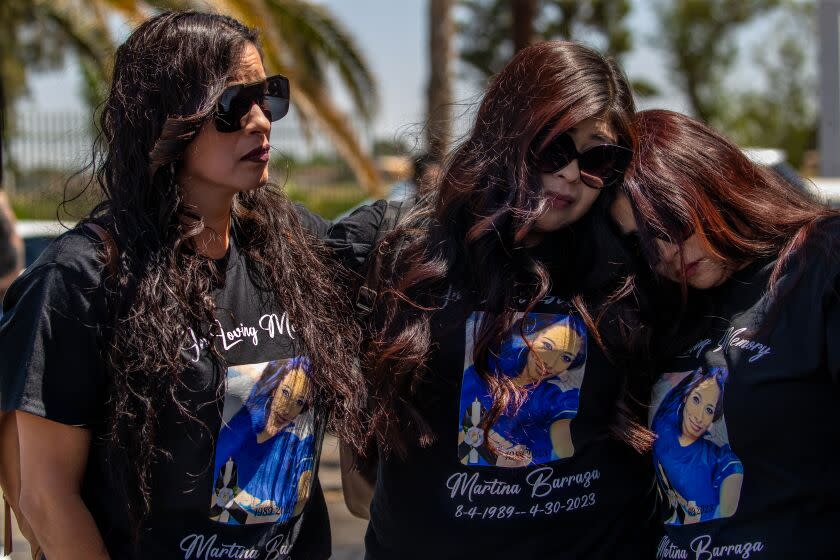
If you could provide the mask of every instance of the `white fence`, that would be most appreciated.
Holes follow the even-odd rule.
[[[8,154],[11,166],[20,173],[42,169],[66,171],[80,169],[90,158],[96,128],[92,115],[84,112],[24,112],[14,115],[14,127],[10,132]],[[310,136],[306,136],[292,109],[288,116],[273,125],[271,143],[274,148],[297,159],[308,159],[316,155],[334,156],[336,152],[330,140],[316,128],[312,127]],[[351,120],[351,126],[365,149],[371,150],[373,140],[371,130],[363,122]]]

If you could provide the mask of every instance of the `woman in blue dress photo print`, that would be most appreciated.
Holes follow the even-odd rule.
[[[299,357],[260,364],[233,366],[228,369],[228,382],[223,417],[225,422],[218,437],[213,496],[209,515],[214,521],[229,524],[275,523],[285,521],[301,511],[308,498],[314,464],[315,444],[314,418],[309,404],[310,366],[306,358]]]
[[[485,436],[482,421],[493,402],[490,389],[478,374],[472,360],[475,332],[484,313],[477,312],[472,314],[466,325],[465,369],[461,389],[458,458],[465,465],[515,467],[544,463],[572,456],[574,451],[570,430],[571,419],[577,414],[586,358],[586,332],[583,320],[578,316],[562,313],[530,313],[517,319],[496,356],[490,356],[490,369],[504,375],[515,385],[528,391],[527,396],[517,411],[504,411]]]
[[[737,509],[744,472],[743,465],[730,447],[723,417],[723,398],[728,371],[721,367],[705,367],[689,372],[666,374],[657,386],[658,394],[668,391],[653,416],[651,428],[657,435],[653,450],[656,472],[662,490],[672,510],[668,523],[679,525],[732,516]]]

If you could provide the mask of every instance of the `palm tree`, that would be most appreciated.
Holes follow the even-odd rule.
[[[427,88],[427,150],[430,155],[439,160],[445,155],[450,140],[452,121],[452,82],[451,69],[453,57],[453,47],[454,25],[452,14],[454,0],[429,0],[428,22],[429,36],[429,80]]]
[[[18,91],[3,90],[3,84],[25,84],[24,61],[38,61],[48,37],[58,37],[61,47],[70,47],[78,55],[87,75],[96,82],[107,83],[115,47],[107,26],[107,18],[115,13],[132,22],[138,22],[160,9],[209,9],[228,14],[261,31],[266,64],[270,69],[287,75],[293,82],[292,102],[307,134],[313,125],[329,136],[339,154],[348,164],[363,187],[373,193],[379,193],[381,182],[372,160],[361,145],[346,116],[331,99],[327,85],[327,72],[333,68],[353,100],[354,110],[368,122],[377,106],[377,90],[375,80],[350,33],[324,8],[303,0],[90,0],[1,0],[0,7],[0,98],[6,102],[0,109],[6,113]],[[56,33],[38,33],[48,28]],[[21,29],[35,32],[21,33]]]
[[[105,25],[101,2],[93,3],[89,6],[70,0],[3,0],[0,4],[0,135],[4,140],[3,144],[8,147],[8,138],[15,125],[14,103],[26,90],[28,69],[50,69],[60,67],[64,61],[64,54],[69,48],[77,55],[84,68],[101,83],[107,82],[110,55],[113,51],[112,41]],[[125,16],[135,19],[141,17],[140,11],[129,3],[114,2],[114,6],[109,11],[117,9]],[[13,167],[15,163],[9,159],[8,163]]]
[[[537,14],[538,4],[537,0],[511,0],[512,18],[512,35],[514,46],[514,52],[518,52],[533,43],[535,34],[534,23]]]

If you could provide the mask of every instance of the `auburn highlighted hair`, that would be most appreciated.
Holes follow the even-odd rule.
[[[807,245],[820,247],[830,256],[833,241],[826,227],[817,227],[827,219],[840,215],[812,196],[787,182],[774,171],[752,162],[739,147],[711,127],[693,118],[668,110],[648,110],[635,115],[638,143],[622,189],[630,198],[644,247],[652,265],[656,265],[659,259],[653,241],[656,237],[680,244],[689,236],[696,235],[703,249],[733,270],[758,258],[779,257],[768,283],[772,290],[793,254],[803,256]]]

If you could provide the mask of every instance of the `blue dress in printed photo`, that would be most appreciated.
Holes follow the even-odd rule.
[[[228,371],[223,426],[219,433],[216,451],[214,484],[209,518],[220,523],[240,525],[283,522],[300,513],[308,498],[314,465],[315,445],[314,415],[309,404],[310,380],[309,362],[304,357],[265,363],[231,367]]]
[[[671,509],[667,523],[677,525],[695,523],[734,515],[739,500],[744,470],[742,463],[730,447],[723,417],[723,400],[725,385],[728,374],[726,368],[710,367],[682,373],[668,374],[659,382],[658,393],[667,392],[653,415],[651,429],[657,436],[652,450],[660,488]]]
[[[574,452],[569,423],[577,414],[586,360],[587,342],[585,325],[580,317],[564,313],[538,313],[520,314],[496,355],[491,355],[488,361],[489,371],[498,376],[506,376],[514,385],[527,390],[527,396],[519,409],[503,411],[490,428],[485,430],[485,418],[493,403],[490,387],[480,375],[473,362],[474,339],[484,313],[474,312],[466,323],[465,369],[462,378],[459,425],[458,459],[467,466],[519,467],[545,463],[572,456]]]

